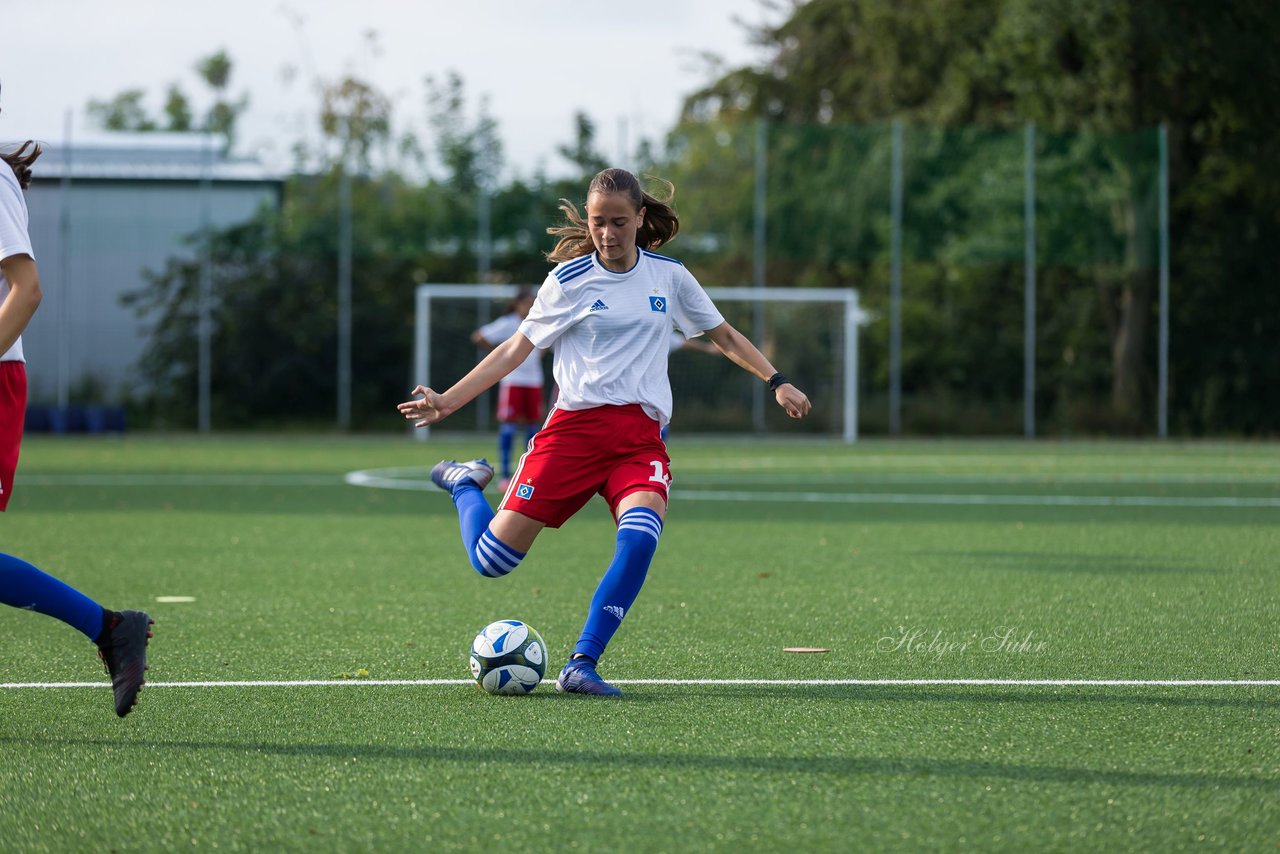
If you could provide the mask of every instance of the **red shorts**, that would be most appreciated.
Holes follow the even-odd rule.
[[[545,418],[542,387],[501,385],[498,390],[497,409],[498,420],[503,423],[520,422],[537,425]]]
[[[529,451],[522,457],[499,508],[515,511],[557,529],[586,504],[597,493],[606,499],[616,518],[616,506],[627,495],[641,491],[653,491],[667,498],[671,480],[669,456],[659,434],[659,423],[647,415],[639,405],[603,406],[577,411],[554,410],[544,427],[531,439]]]
[[[5,511],[13,489],[13,483],[18,461],[24,426],[27,395],[27,382],[24,363],[19,361],[0,361],[0,511]]]

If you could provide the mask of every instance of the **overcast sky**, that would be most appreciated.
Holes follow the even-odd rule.
[[[501,131],[508,167],[527,175],[540,165],[555,173],[563,168],[555,147],[573,140],[573,114],[583,110],[596,122],[601,152],[619,162],[640,138],[659,139],[673,124],[682,98],[713,78],[703,53],[718,55],[731,68],[761,60],[739,21],[756,24],[779,17],[756,0],[651,0],[635,4],[541,0],[234,0],[43,0],[4,4],[4,46],[0,53],[0,141],[33,137],[57,144],[70,110],[73,136],[91,132],[84,107],[92,99],[106,100],[129,88],[145,89],[149,111],[158,114],[169,84],[177,82],[197,106],[208,103],[207,89],[193,70],[196,61],[224,48],[233,62],[231,93],[249,95],[249,107],[239,124],[240,151],[283,166],[295,140],[316,138],[315,118],[319,110],[313,80],[333,81],[350,72],[370,82],[393,99],[397,130],[425,134],[425,76],[441,79],[452,69],[462,76],[471,106],[485,96]]]

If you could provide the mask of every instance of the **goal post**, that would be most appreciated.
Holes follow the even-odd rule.
[[[803,424],[805,432],[838,436],[850,444],[858,439],[858,332],[869,316],[861,309],[857,289],[754,287],[706,287],[706,291],[729,322],[759,346],[772,361],[815,401],[815,411]],[[466,373],[482,354],[468,340],[469,333],[500,313],[522,286],[507,284],[420,284],[416,290],[414,355],[410,383],[446,388]],[[758,392],[751,377],[723,357],[672,352],[670,363],[674,401],[673,432],[740,432],[760,428],[751,418],[751,401]],[[771,406],[763,423],[765,432],[783,432],[781,409]],[[469,424],[453,415],[449,427],[488,428],[487,412]],[[415,437],[426,440],[429,428],[415,430]],[[762,330],[753,329],[756,317],[764,317]],[[544,364],[550,388],[550,358]],[[795,432],[795,426],[787,425],[786,432]]]

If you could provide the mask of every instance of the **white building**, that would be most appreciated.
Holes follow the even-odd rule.
[[[215,229],[245,222],[263,205],[280,206],[284,177],[270,173],[256,161],[222,157],[220,140],[199,134],[149,133],[114,133],[73,140],[69,147],[50,143],[33,167],[33,180],[27,193],[31,236],[45,299],[23,336],[32,405],[121,401],[141,385],[135,369],[149,334],[148,327],[121,303],[121,295],[144,288],[148,271],[161,272],[171,257],[194,257],[197,245],[190,240],[208,223]],[[101,395],[104,401],[76,399]]]

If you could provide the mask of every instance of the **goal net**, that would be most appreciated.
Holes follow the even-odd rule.
[[[866,321],[854,289],[711,287],[705,289],[728,322],[758,345],[768,358],[811,398],[815,406],[810,416],[799,423],[788,418],[763,384],[719,353],[705,353],[693,346],[672,351],[668,360],[673,394],[672,432],[676,435],[701,433],[740,434],[806,433],[837,436],[850,443],[857,439],[857,343],[859,326]],[[414,357],[410,382],[443,390],[463,377],[487,352],[469,342],[471,332],[504,313],[519,288],[514,285],[474,284],[426,284],[417,286]],[[496,392],[490,391],[434,429],[485,431],[497,429],[494,411]],[[544,359],[546,389],[552,389],[551,357]],[[415,433],[425,440],[426,429]],[[693,340],[709,343],[705,336]]]

